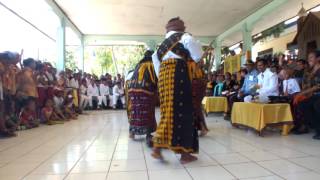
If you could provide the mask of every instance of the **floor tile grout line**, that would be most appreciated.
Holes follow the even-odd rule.
[[[12,160],[4,165],[5,166],[0,167],[2,168],[11,163],[13,163],[13,162],[21,157],[26,156],[24,155],[28,154],[38,148],[44,144],[47,144],[43,142],[42,143],[36,146],[31,150],[25,153],[24,153],[18,157],[13,160]],[[30,173],[31,172],[40,166],[37,166],[29,172],[25,175],[24,174],[23,178],[29,175]],[[40,165],[45,161],[49,159],[49,158],[53,156],[53,154],[50,156],[45,160],[41,162],[40,161]],[[48,133],[50,133],[49,131]]]
[[[106,175],[105,179],[109,179],[108,178],[110,171],[114,156],[115,153],[118,145],[119,140],[121,133],[121,129],[123,121],[122,120],[121,125],[119,128],[119,131],[115,146],[113,151],[109,166],[107,171],[107,175]]]
[[[31,174],[31,173],[42,165],[48,160],[61,151],[64,147],[63,145],[56,153],[54,153],[46,159],[43,161],[37,166],[23,177],[24,178]],[[75,136],[69,141],[67,142],[71,142],[78,137],[76,136],[78,135],[73,135]],[[84,133],[89,127],[88,126],[85,130],[84,128],[80,134]],[[65,143],[68,144],[70,143]]]
[[[227,169],[219,162],[208,154],[207,152],[203,151],[203,153],[209,157],[211,159],[217,162],[218,166],[222,167],[224,169],[231,175],[235,178],[238,179],[236,176]]]
[[[146,152],[144,148],[144,146],[141,142],[142,151],[143,151],[144,158],[146,169],[147,175],[147,179],[150,180],[149,168],[148,167],[146,157]]]
[[[103,127],[102,129],[101,127],[101,129],[92,141],[81,155],[79,159],[77,160],[73,166],[67,173],[63,179],[64,180],[66,180],[69,175],[70,175],[72,171],[75,167],[80,161],[84,154],[88,152],[86,151],[90,148],[97,138],[98,137],[100,136],[105,128],[108,124],[109,121],[106,121]],[[86,130],[90,128],[89,126]],[[110,162],[111,164],[111,161]]]
[[[22,157],[27,154],[28,154],[44,144],[46,144],[46,143],[44,140],[43,142],[39,142],[41,143],[37,145],[28,151],[24,153],[23,153],[9,162],[5,163],[7,165]],[[48,135],[50,132],[47,132]],[[54,137],[54,135],[51,136]],[[34,137],[33,135],[32,137]],[[22,144],[21,142],[20,144]],[[9,149],[11,149],[10,147]]]

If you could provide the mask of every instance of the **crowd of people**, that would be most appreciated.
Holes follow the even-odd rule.
[[[234,102],[250,102],[255,101],[263,103],[289,103],[291,104],[294,121],[294,128],[290,131],[295,134],[303,134],[307,133],[312,129],[316,129],[316,135],[312,138],[316,139],[320,139],[320,51],[313,51],[308,54],[307,60],[302,59],[296,60],[285,60],[283,54],[276,57],[257,58],[256,62],[249,60],[245,63],[245,68],[234,74],[227,72],[224,74],[215,72],[208,75],[208,80],[206,92],[206,96],[225,96],[228,100],[228,110],[225,114],[225,119],[229,119],[232,108]]]
[[[114,79],[109,73],[100,77],[67,69],[58,73],[56,69],[49,63],[43,63],[30,58],[23,60],[21,65],[21,55],[8,52],[0,53],[0,73],[1,77],[0,92],[0,129],[1,135],[14,136],[16,130],[33,128],[42,123],[50,125],[62,123],[69,120],[74,119],[86,109],[96,109],[107,108],[120,109],[126,107],[129,123],[129,136],[133,139],[137,135],[146,135],[147,144],[153,148],[152,157],[163,160],[161,150],[165,148],[181,154],[180,163],[187,163],[197,160],[197,156],[191,155],[199,152],[199,131],[201,136],[205,135],[209,130],[206,125],[201,106],[201,101],[204,96],[225,96],[228,100],[228,108],[225,118],[229,119],[232,108],[234,102],[255,102],[268,103],[281,102],[290,103],[294,117],[294,127],[291,133],[298,134],[308,133],[311,127],[317,131],[313,139],[320,139],[320,51],[310,52],[306,61],[301,59],[297,61],[285,60],[283,54],[276,58],[258,58],[255,62],[248,60],[245,64],[245,68],[235,74],[219,72],[209,73],[206,79],[202,66],[202,60],[208,51],[203,52],[201,44],[190,34],[185,32],[185,26],[183,21],[178,17],[170,20],[166,26],[167,33],[165,39],[155,52],[151,51],[146,51],[144,58],[139,62],[133,71],[128,74],[126,80],[118,74]],[[155,112],[157,101],[160,101],[160,122],[156,123]]]
[[[0,137],[6,137],[15,136],[17,130],[23,130],[37,127],[41,124],[45,124],[49,125],[60,124],[73,119],[77,119],[78,115],[83,113],[84,110],[107,109],[121,109],[125,108],[124,78],[119,74],[113,78],[109,73],[100,77],[79,71],[74,71],[67,69],[58,73],[56,69],[50,63],[38,61],[31,58],[21,60],[21,54],[10,52],[1,52],[0,56]]]

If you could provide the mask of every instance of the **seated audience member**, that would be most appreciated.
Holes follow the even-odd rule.
[[[102,99],[100,97],[99,90],[96,84],[95,80],[91,80],[90,84],[88,86],[87,90],[87,94],[89,97],[90,98],[89,103],[90,108],[93,109],[93,101],[97,101],[98,103],[98,108],[100,108],[102,103]]]
[[[224,76],[222,75],[218,75],[217,78],[217,85],[214,87],[213,96],[221,96],[222,94],[223,87],[224,85],[224,81],[223,83],[224,79]]]
[[[114,87],[113,88],[113,99],[112,97],[113,103],[113,108],[116,109],[118,104],[121,103],[122,107],[122,109],[125,105],[125,95],[123,86],[121,85],[121,81],[117,81]]]
[[[102,101],[105,107],[107,108],[111,106],[110,104],[112,103],[111,99],[112,99],[110,94],[109,87],[107,83],[107,80],[106,79],[102,79],[99,90],[100,90],[100,93]]]
[[[243,85],[245,80],[245,78],[248,73],[247,69],[241,69],[240,72],[240,77],[239,86],[240,88],[244,86]]]
[[[239,93],[234,94],[228,98],[228,115],[230,115],[232,110],[233,104],[235,102],[242,102],[244,101],[244,97],[249,96],[254,96],[256,92],[255,87],[257,85],[258,81],[258,72],[255,68],[255,65],[253,61],[252,60],[248,60],[245,65],[246,67],[247,74],[245,75],[243,84],[238,92]],[[246,73],[241,73],[242,75],[240,76],[242,76]]]
[[[63,120],[69,120],[65,117],[64,112],[64,93],[63,89],[61,89],[57,87],[55,87],[53,100],[54,102],[54,110],[57,115],[57,116]]]
[[[86,79],[84,79],[81,81],[80,90],[80,104],[79,106],[81,110],[85,110],[89,104],[90,98],[87,94],[87,86]]]
[[[229,95],[233,93],[234,93],[235,89],[234,88],[237,83],[236,81],[232,79],[232,77],[231,73],[227,72],[226,74],[225,72],[225,80],[223,84],[222,95],[228,96]]]
[[[73,119],[77,119],[77,114],[75,110],[73,94],[73,91],[72,90],[68,90],[66,95],[64,103],[64,113],[67,118]]]
[[[308,58],[309,70],[305,71],[303,79],[302,90],[299,94],[295,96],[294,101],[294,111],[295,115],[294,122],[294,127],[291,131],[295,134],[304,134],[309,132],[310,125],[314,127],[316,131],[316,135],[312,138],[320,140],[320,79],[320,51],[315,51],[308,54]]]
[[[293,97],[295,94],[300,92],[301,90],[299,85],[296,79],[292,78],[293,74],[293,70],[286,68],[288,69],[284,69],[284,73],[283,88],[283,95],[286,96]]]
[[[54,102],[50,99],[47,99],[44,106],[41,110],[41,119],[40,119],[42,123],[45,123],[49,125],[59,124],[63,124],[62,119],[58,116],[54,110],[53,103]]]
[[[268,100],[268,96],[279,96],[278,77],[279,76],[275,73],[271,72],[269,68],[267,68],[267,64],[265,60],[262,59],[257,62],[257,68],[259,71],[260,72],[258,76],[258,84],[255,86],[257,90],[260,103],[261,102],[267,102]]]
[[[300,86],[302,86],[302,82],[304,74],[304,73],[306,66],[306,61],[302,59],[301,59],[297,61],[296,64],[296,69],[294,73],[294,77],[298,82]]]
[[[78,89],[79,91],[79,82],[78,80],[80,75],[77,73],[72,74],[74,75],[70,74],[69,77],[70,81],[69,82],[69,87],[73,89],[72,90],[71,94],[73,98],[73,104],[75,108],[78,112],[80,111],[79,108]]]
[[[29,129],[34,128],[39,126],[39,121],[36,117],[36,104],[34,100],[32,99],[28,99],[23,103],[23,107],[20,113],[19,120],[20,118],[20,125],[26,127],[24,128]]]

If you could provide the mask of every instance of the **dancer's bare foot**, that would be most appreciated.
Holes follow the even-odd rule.
[[[186,164],[197,160],[198,158],[188,153],[185,153],[181,155],[180,162],[182,164]]]
[[[151,156],[156,159],[161,160],[163,160],[163,157],[161,153],[161,149],[159,148],[154,148],[152,153]]]
[[[209,131],[207,130],[201,130],[200,137],[206,136],[207,135]]]

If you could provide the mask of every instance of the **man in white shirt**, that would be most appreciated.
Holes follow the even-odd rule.
[[[89,101],[89,105],[92,109],[93,105],[93,102],[95,99],[98,100],[98,106],[100,107],[102,103],[102,99],[99,93],[99,90],[97,86],[95,81],[93,80],[92,79],[89,85],[87,90],[87,94],[90,100]]]
[[[125,106],[125,98],[124,89],[121,85],[121,81],[117,81],[114,87],[113,88],[113,99],[112,97],[113,104],[113,108],[116,109],[117,101],[120,99],[123,106]]]
[[[267,64],[265,60],[262,59],[257,61],[257,68],[259,71],[260,72],[258,76],[258,84],[256,85],[257,91],[259,94],[259,98],[264,99],[265,99],[269,96],[279,96],[279,95],[278,77],[276,73],[271,72],[269,68],[267,68]]]
[[[108,85],[106,79],[102,79],[102,81],[100,85],[100,89],[99,87],[101,99],[104,104],[106,107],[110,107],[111,101],[112,98],[110,94],[110,90]]]
[[[167,33],[165,39],[154,54],[153,53],[152,59],[154,66],[155,72],[159,80],[158,82],[159,86],[161,116],[159,125],[153,139],[154,147],[152,156],[157,159],[162,159],[161,150],[163,148],[168,148],[181,155],[180,159],[181,163],[187,163],[197,160],[197,157],[190,154],[198,152],[199,146],[197,128],[198,123],[193,116],[192,91],[191,82],[188,73],[187,61],[192,60],[199,63],[203,55],[202,47],[201,43],[194,38],[191,34],[185,32],[186,28],[183,21],[178,17],[170,19],[166,26]]]

